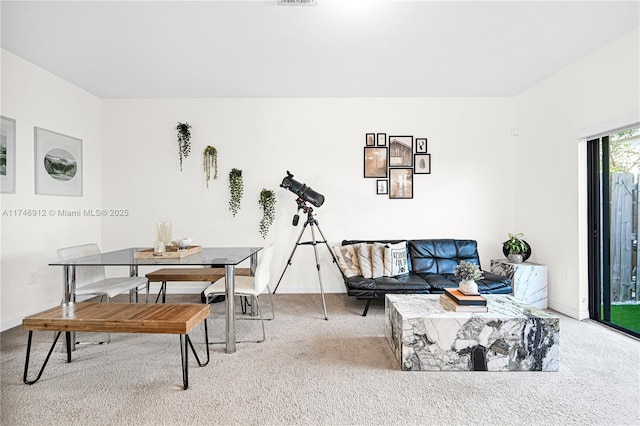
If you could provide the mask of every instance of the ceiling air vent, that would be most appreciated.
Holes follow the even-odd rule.
[[[317,0],[278,0],[278,4],[284,6],[317,6],[318,3]]]

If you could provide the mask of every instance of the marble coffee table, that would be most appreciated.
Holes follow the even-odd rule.
[[[385,300],[386,324],[386,335],[391,347],[403,370],[442,371],[557,371],[559,364],[559,318],[553,315],[524,303],[510,296],[500,295],[486,295],[488,313],[466,313],[449,311],[440,304],[438,295],[387,295]]]

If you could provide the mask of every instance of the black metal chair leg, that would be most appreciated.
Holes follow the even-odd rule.
[[[188,336],[180,334],[180,339],[181,355],[182,363],[183,383],[183,387],[185,390],[188,389],[188,353],[187,346]]]
[[[200,360],[196,352],[191,340],[187,334],[186,338],[189,345],[199,366],[202,367],[206,366],[209,363],[210,359],[209,343],[208,334],[208,329],[206,319],[204,322],[205,334],[205,338],[206,352],[207,358],[205,363],[203,364]]]
[[[33,331],[29,331],[24,373],[23,378],[23,382],[26,384],[31,385],[35,383],[40,379],[59,338],[61,333],[59,330],[55,336],[54,341],[37,376],[34,380],[28,380],[28,371],[32,339]],[[70,340],[70,333],[66,333],[67,345],[67,357],[69,363],[71,361]]]
[[[371,303],[371,299],[368,299],[366,305],[362,314],[362,316],[366,316]]]

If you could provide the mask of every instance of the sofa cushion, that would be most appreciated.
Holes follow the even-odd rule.
[[[407,274],[409,273],[407,259],[407,247],[405,242],[394,244],[386,244],[384,247],[384,276],[391,277]]]
[[[479,258],[477,250],[477,242],[473,240],[432,239],[428,240],[408,240],[409,253],[411,261],[412,271],[418,274],[453,274],[455,268],[462,259],[480,266]]]
[[[384,274],[384,261],[385,245],[376,241],[371,247],[371,257],[372,273],[372,277],[375,278],[382,277]]]
[[[384,239],[378,240],[343,240],[341,244],[344,245],[350,245],[363,243],[367,243],[372,244],[376,242],[386,244],[396,244],[400,243],[407,244],[407,240],[400,240],[396,239],[392,240]],[[412,270],[411,263],[411,258],[407,255],[408,270],[410,271]]]
[[[408,274],[396,277],[382,277],[374,279],[357,276],[350,277],[345,280],[348,295],[360,298],[372,299],[384,299],[384,294],[403,294],[407,293],[424,294],[429,294],[429,285],[421,278],[414,274]]]
[[[373,278],[372,272],[371,255],[371,244],[362,243],[356,245],[357,249],[358,256],[358,260],[360,265],[361,275],[365,278]]]
[[[483,294],[508,294],[512,292],[511,281],[508,277],[493,274],[483,271],[484,278],[480,280],[476,280],[479,292]],[[417,274],[429,284],[431,292],[435,294],[443,293],[445,288],[457,288],[461,280],[453,274]]]
[[[343,274],[346,278],[361,274],[359,263],[357,250],[356,246],[352,245],[346,245],[344,246],[337,246],[333,247],[334,253],[338,262],[338,265]]]

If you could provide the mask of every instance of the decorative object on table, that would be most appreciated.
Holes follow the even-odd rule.
[[[206,177],[206,184],[208,189],[208,185],[211,175],[211,169],[214,169],[213,179],[217,179],[217,172],[218,168],[217,159],[217,151],[215,147],[211,146],[207,146],[203,153],[203,164]]]
[[[413,167],[413,136],[389,136],[389,167]]]
[[[364,178],[387,178],[387,148],[383,147],[364,147]]]
[[[409,168],[391,168],[389,171],[389,199],[409,199],[413,198],[413,169]]]
[[[176,126],[178,142],[180,165],[180,171],[182,171],[182,166],[183,158],[187,158],[189,156],[191,148],[190,142],[191,136],[190,130],[192,127],[188,122],[182,123],[178,122],[178,125]]]
[[[15,193],[15,171],[16,127],[16,120],[6,117],[0,116],[0,173],[1,193]]]
[[[270,227],[273,223],[275,219],[275,209],[276,197],[274,191],[263,188],[260,194],[259,200],[259,204],[263,212],[263,215],[259,225],[260,229],[260,233],[264,239],[268,233]]]
[[[80,139],[58,133],[37,127],[35,127],[35,194],[82,196],[82,140]]]
[[[419,174],[431,174],[431,154],[414,154],[414,173]]]
[[[169,246],[172,240],[172,225],[170,221],[160,221],[156,223],[156,241],[164,243],[165,246]]]
[[[472,312],[479,313],[488,312],[488,307],[485,305],[476,305],[460,304],[455,301],[449,297],[445,294],[441,294],[439,298],[442,305],[448,310],[456,312]]]
[[[444,294],[452,300],[459,305],[482,306],[487,306],[487,301],[485,297],[481,295],[467,295],[456,289],[448,288],[444,288]]]
[[[509,233],[509,239],[503,243],[503,253],[507,258],[510,261],[514,263],[521,263],[529,258],[531,254],[531,248],[527,242],[521,239],[524,235],[523,233],[513,234]]]
[[[234,168],[229,172],[229,184],[230,194],[229,209],[234,217],[240,209],[241,201],[243,194],[243,185],[242,170]]]
[[[465,261],[461,261],[454,270],[454,275],[461,280],[459,284],[458,290],[465,294],[478,294],[478,287],[475,281],[483,278],[482,272],[477,264]]]
[[[185,249],[191,245],[193,243],[194,239],[189,237],[186,237],[177,239],[171,241],[171,244],[175,246],[180,250]]]
[[[189,246],[182,249],[176,246],[172,245],[168,245],[164,252],[155,252],[153,248],[139,250],[134,253],[134,258],[137,259],[164,258],[181,258],[192,255],[198,253],[202,251],[202,246]]]

